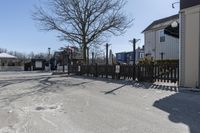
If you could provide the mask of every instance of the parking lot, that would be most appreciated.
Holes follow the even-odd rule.
[[[131,81],[120,80],[120,81],[99,78],[95,79],[75,76],[55,75],[51,75],[51,73],[29,72],[0,72],[0,133],[200,133],[200,93],[196,92],[184,91],[178,92],[178,88],[174,86],[168,86],[144,83],[139,83]]]

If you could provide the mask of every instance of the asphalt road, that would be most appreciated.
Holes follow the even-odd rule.
[[[85,77],[81,77],[53,76],[49,73],[7,72],[0,72],[0,133],[200,133],[200,93],[187,91],[183,92],[174,91],[178,88],[160,85],[136,83],[131,81],[120,81],[96,79],[89,79]]]

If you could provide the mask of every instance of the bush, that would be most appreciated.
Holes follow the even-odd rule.
[[[159,64],[157,65],[161,64],[159,65],[168,64],[179,64],[179,60],[153,60],[153,58],[151,57],[147,57],[143,58],[142,60],[140,60],[138,64],[144,65],[147,64],[145,65],[152,64]]]
[[[154,64],[154,61],[152,57],[145,57],[141,60],[140,60],[138,64],[144,65],[147,64]]]
[[[153,63],[156,64],[178,64],[179,62],[179,60],[157,60]]]

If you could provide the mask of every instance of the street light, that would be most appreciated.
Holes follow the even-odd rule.
[[[176,21],[175,21],[171,23],[171,27],[174,28],[178,27],[179,23]]]
[[[181,2],[175,2],[173,3],[172,4],[172,8],[175,8],[175,4],[179,4]]]

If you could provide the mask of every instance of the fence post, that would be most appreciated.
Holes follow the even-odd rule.
[[[86,65],[86,71],[88,77],[89,75],[89,64]]]
[[[68,67],[67,65],[68,69],[68,75],[70,75],[71,67],[68,63]],[[65,66],[62,68],[65,69]]]
[[[132,78],[134,81],[136,78],[136,64],[133,64],[133,69],[132,67],[133,71]]]
[[[116,78],[115,77],[115,65],[112,65],[112,79]]]
[[[137,81],[140,81],[141,79],[141,70],[140,72],[141,65],[136,65],[134,66],[136,71],[135,70],[135,75],[138,75],[135,77],[137,77]],[[137,74],[136,73],[137,71]]]
[[[82,66],[78,65],[78,75],[81,75],[81,67]]]
[[[95,77],[98,77],[98,67],[96,62],[95,65]]]

